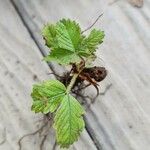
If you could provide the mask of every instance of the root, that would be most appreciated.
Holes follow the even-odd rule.
[[[45,116],[45,118],[43,119],[45,123],[38,129],[35,131],[31,133],[26,134],[20,138],[18,142],[19,150],[23,149],[22,148],[22,143],[23,139],[29,136],[33,136],[37,134],[39,134],[40,137],[43,137],[41,142],[40,145],[40,150],[43,150],[43,147],[48,135],[49,128],[50,128],[52,124],[52,120],[51,115],[47,114],[49,115]],[[46,135],[42,135],[43,130],[47,127],[48,128],[45,134]]]
[[[87,104],[86,99],[88,99],[92,102],[90,103],[95,103],[96,100],[99,95],[105,95],[105,93],[109,90],[112,85],[113,84],[109,84],[106,88],[105,91],[100,93],[99,91],[98,84],[94,82],[93,81],[90,77],[89,75],[87,76],[85,76],[89,78],[89,82],[90,80],[91,82],[87,84],[84,83],[84,81],[85,80],[77,79],[77,81],[71,91],[72,91],[73,95],[74,93],[76,98],[78,97],[80,98],[79,102],[83,105],[86,105],[88,108],[90,105],[91,104]],[[70,81],[71,77],[70,75],[72,71],[73,67],[70,72],[63,73],[65,74],[62,76],[56,75],[58,74],[50,73],[53,74],[57,77],[58,77],[61,82],[67,86],[69,81]],[[95,87],[96,91],[97,92],[95,97],[93,98],[92,98],[87,95],[85,95],[84,96],[83,91],[89,86],[92,85]],[[102,76],[102,72],[99,77],[100,81],[103,80],[106,76],[107,74],[106,73],[104,74],[105,76]],[[101,14],[92,25],[93,26],[98,20],[102,15],[103,14]],[[102,70],[100,71],[105,71],[105,68]],[[88,69],[85,70],[88,71]],[[97,66],[96,68],[98,68]],[[87,75],[87,72],[86,73]]]
[[[111,87],[112,86],[112,82],[111,84],[107,85],[104,91],[104,92],[97,93],[97,94],[92,100],[91,98],[91,103],[95,103],[96,100],[99,95],[104,96]]]
[[[90,84],[85,84],[84,80],[77,79],[77,81],[71,91],[75,96],[76,98],[80,98],[78,99],[82,106],[83,104],[85,108],[85,109],[89,109],[92,103],[94,103],[98,96],[101,95],[105,95],[108,90],[109,90],[112,85],[113,84],[109,84],[104,91],[104,92],[99,93],[99,90],[96,83],[95,84],[89,83]],[[44,145],[48,136],[49,128],[51,127],[52,123],[52,118],[51,114],[47,114],[44,119],[45,123],[37,130],[32,133],[27,134],[20,138],[18,142],[19,148],[19,150],[21,150],[22,146],[22,144],[21,144],[23,139],[28,136],[33,136],[37,134],[39,134],[41,141],[39,145],[40,149],[41,150],[45,149],[44,148]],[[50,74],[54,74],[58,79],[61,82],[66,86],[67,86],[72,77],[70,74],[71,74],[71,72],[67,72],[63,74],[65,75],[60,76],[54,73],[50,73]],[[96,89],[97,93],[95,97],[96,98],[93,98],[87,95],[84,95],[83,91],[90,85],[93,85]],[[57,145],[55,140],[55,142],[53,146],[52,150],[55,150]],[[47,130],[45,131],[43,130],[46,128]],[[46,132],[44,134],[43,131]],[[40,122],[42,121],[41,119]]]
[[[93,98],[87,95],[84,95],[82,91],[83,90],[85,89],[79,90],[78,89],[72,92],[76,95],[76,99],[77,98],[79,97],[80,99],[80,103],[86,107],[87,109],[91,107],[89,106],[94,103],[95,103],[96,100],[99,95],[104,96],[112,86],[112,82],[111,84],[107,85],[104,91],[105,92],[101,92],[99,93]],[[89,99],[91,103],[89,104],[87,101],[87,99]]]
[[[44,135],[44,136],[41,142],[40,146],[40,150],[43,150],[43,147],[47,138],[48,134]]]
[[[103,14],[104,13],[100,14],[92,24],[87,28],[80,33],[83,33],[87,31],[92,28],[103,15]]]

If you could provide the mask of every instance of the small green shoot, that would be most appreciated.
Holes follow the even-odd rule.
[[[56,131],[56,137],[57,143],[61,146],[59,147],[67,148],[71,145],[76,141],[77,141],[79,136],[83,130],[85,125],[83,118],[84,113],[85,113],[83,108],[76,98],[71,95],[71,90],[77,78],[86,65],[87,61],[89,66],[89,60],[94,60],[90,58],[96,58],[95,53],[98,48],[98,45],[102,43],[104,36],[104,32],[100,30],[93,29],[87,37],[83,33],[78,23],[69,19],[63,19],[55,24],[48,24],[43,27],[42,34],[44,39],[47,47],[50,48],[50,54],[43,59],[48,62],[54,61],[64,66],[67,65],[76,64],[78,72],[73,74],[73,76],[70,82],[66,87],[64,84],[57,80],[48,80],[38,84],[33,85],[33,89],[31,95],[33,100],[32,109],[35,113],[41,113],[45,114],[52,113],[54,114],[54,122],[53,126]],[[83,66],[83,62],[85,63]]]

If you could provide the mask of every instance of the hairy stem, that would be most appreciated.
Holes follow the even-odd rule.
[[[76,66],[77,68],[77,73],[74,73],[72,78],[68,86],[67,87],[66,94],[69,94],[76,81],[77,78],[84,68],[85,66],[85,61],[81,56],[82,61]]]
[[[70,83],[67,88],[66,92],[68,95],[71,90],[73,86],[74,85],[77,78],[79,74],[79,73],[75,74],[74,74],[72,78]]]

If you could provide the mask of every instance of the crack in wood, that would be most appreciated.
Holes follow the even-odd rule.
[[[22,22],[26,28],[29,34],[33,40],[43,56],[45,57],[47,55],[45,51],[44,52],[44,48],[43,46],[39,41],[37,37],[34,33],[34,31],[32,31],[32,30],[28,22],[27,20],[26,22],[26,20],[21,11],[21,10],[26,14],[27,18],[28,16],[28,15],[24,8],[22,6],[18,7],[20,6],[17,6],[17,4],[20,5],[22,5],[18,2],[16,5],[16,2],[14,0],[10,0],[10,1],[15,9]],[[51,63],[47,63],[51,70],[55,73],[55,71],[54,67]],[[34,21],[30,21],[30,23],[34,24],[35,27],[36,25],[32,22]],[[21,9],[20,11],[20,7]]]
[[[56,145],[57,147],[56,139],[55,142],[53,146],[52,150],[56,150]]]
[[[97,149],[98,150],[103,150],[102,146],[100,142],[96,137],[95,132],[88,122],[87,118],[85,117],[87,116],[84,116],[85,126],[85,128],[90,137],[95,145]]]

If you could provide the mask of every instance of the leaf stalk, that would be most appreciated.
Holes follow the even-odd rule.
[[[67,87],[66,94],[69,94],[73,86],[74,85],[79,74],[80,73],[75,73],[77,74],[74,74],[70,82],[70,83]]]

